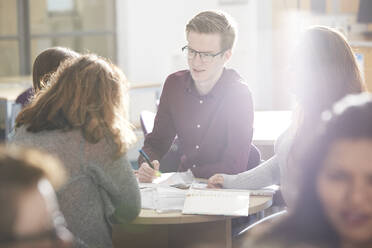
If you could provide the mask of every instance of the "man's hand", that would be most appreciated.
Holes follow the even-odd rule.
[[[151,162],[154,167],[154,169],[151,168],[149,164],[145,162],[141,164],[141,165],[138,171],[137,176],[139,180],[139,182],[144,183],[151,183],[156,176],[159,170],[160,164],[158,160],[154,160]]]
[[[216,174],[214,175],[208,179],[208,186],[206,187],[211,188],[222,188],[222,187],[224,180],[223,176],[220,174]]]

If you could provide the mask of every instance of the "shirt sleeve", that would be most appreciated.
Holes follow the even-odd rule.
[[[243,90],[233,95],[227,96],[230,98],[225,102],[226,106],[226,118],[228,118],[227,134],[226,145],[221,157],[220,160],[215,163],[203,164],[192,169],[193,171],[198,177],[207,178],[217,173],[234,174],[240,173],[246,170],[248,162],[253,132],[253,103],[250,91],[248,90]]]
[[[280,170],[277,159],[275,154],[273,157],[266,161],[262,163],[258,166],[250,170],[240,173],[236,175],[230,175],[222,174],[224,181],[223,186],[224,188],[245,189],[258,189],[269,186],[275,184],[279,184],[280,178]]]
[[[164,85],[162,93],[160,99],[157,113],[155,117],[153,130],[145,137],[143,149],[146,152],[150,158],[150,160],[160,160],[169,149],[175,137],[176,133],[174,125],[172,119],[171,114],[170,107],[172,103],[170,97],[169,97],[172,92],[172,80],[168,77]],[[138,162],[139,165],[145,161],[143,157],[139,155]]]

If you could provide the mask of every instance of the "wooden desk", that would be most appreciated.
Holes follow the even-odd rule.
[[[142,210],[139,216],[131,225],[125,226],[114,226],[113,231],[113,240],[115,248],[128,247],[157,247],[168,248],[166,247],[189,248],[195,247],[202,248],[212,247],[215,248],[231,248],[232,244],[231,229],[231,219],[234,217],[224,216],[188,215],[184,215],[180,212],[166,213],[158,213],[152,210]],[[251,196],[250,203],[249,213],[254,214],[271,206],[272,202],[272,197],[266,196]]]

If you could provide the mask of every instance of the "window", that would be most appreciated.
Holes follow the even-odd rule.
[[[37,55],[44,49],[55,46],[65,46],[82,53],[89,52],[93,52],[110,59],[116,63],[116,51],[115,0],[20,0],[14,1],[4,0],[0,0],[0,76],[8,76],[27,75],[31,74],[32,64]]]

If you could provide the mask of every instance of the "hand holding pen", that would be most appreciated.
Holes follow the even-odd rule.
[[[159,167],[160,165],[158,161],[157,160],[153,160],[151,163],[149,156],[141,149],[139,152],[146,162],[141,164],[139,169],[138,172],[138,177],[140,182],[147,183],[152,182],[152,181],[155,177],[159,177],[161,174],[159,171]]]

